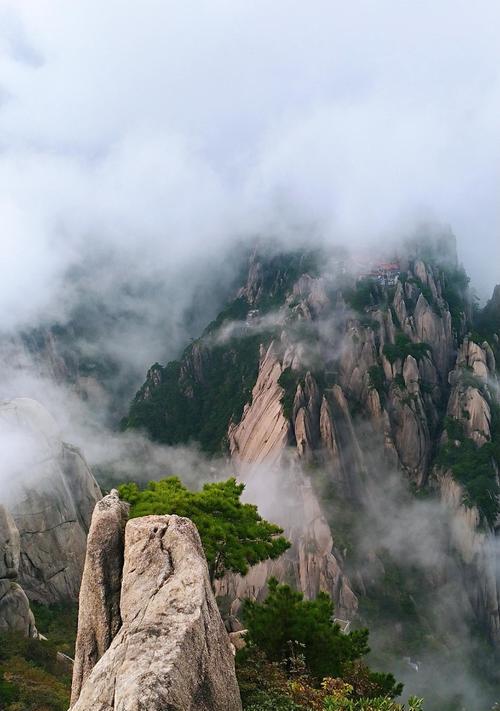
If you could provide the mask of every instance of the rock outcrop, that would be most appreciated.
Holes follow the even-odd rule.
[[[284,527],[285,534],[292,544],[291,548],[276,560],[267,560],[251,567],[247,575],[228,574],[216,583],[216,591],[222,605],[227,606],[230,620],[238,617],[244,599],[249,598],[261,601],[267,596],[267,582],[270,577],[292,584],[310,600],[321,591],[327,592],[335,602],[336,615],[351,620],[357,611],[358,602],[348,577],[343,570],[343,561],[339,551],[335,547],[331,531],[321,509],[318,499],[311,486],[294,463],[282,464],[282,469],[273,471],[260,467],[248,467],[241,470],[241,477],[247,482],[249,499],[256,501],[255,489],[268,491],[270,499],[267,506],[263,501],[259,508],[262,513]],[[281,506],[277,506],[275,501],[281,501]]]
[[[108,648],[89,674],[78,695],[79,675],[75,678],[72,711],[144,711],[238,711],[241,706],[230,641],[221,619],[209,581],[207,566],[196,527],[188,519],[172,516],[150,516],[129,520],[125,530],[124,561],[120,601],[121,627]],[[90,630],[94,607],[83,599],[79,623]],[[86,563],[91,576],[93,558],[88,556]],[[96,517],[96,532],[102,515],[101,511]],[[110,501],[110,509],[116,510],[116,504]]]
[[[452,471],[445,468],[436,468],[435,474],[442,499],[453,513],[451,532],[451,541],[463,565],[463,583],[477,618],[496,644],[500,644],[500,561],[498,541],[495,530],[500,523],[500,515],[492,525],[486,525],[477,505],[464,505],[467,499],[464,487],[454,479]],[[478,449],[492,440],[492,406],[498,403],[498,388],[494,356],[486,342],[481,346],[466,337],[458,351],[455,368],[448,374],[451,387],[446,416],[461,428],[461,436],[467,440],[472,440]],[[443,439],[449,439],[445,431]],[[498,468],[495,475],[498,482]]]
[[[128,515],[129,505],[119,500],[118,491],[114,490],[97,503],[93,514],[87,542],[86,560],[80,592],[79,616],[72,687],[72,704],[78,699],[83,684],[97,662],[108,648],[121,627],[120,601],[123,561],[124,533]]]
[[[496,645],[500,644],[500,557],[498,547],[498,541],[491,531],[486,531],[480,527],[481,519],[477,507],[464,506],[464,491],[462,486],[454,480],[451,472],[439,472],[438,479],[441,497],[453,513],[451,532],[452,545],[458,553],[463,567],[462,575],[464,588],[467,593],[476,617],[483,629],[487,630],[490,638]]]
[[[279,346],[273,342],[262,356],[257,381],[253,391],[251,404],[246,406],[240,424],[229,427],[230,450],[240,478],[246,482],[249,499],[258,503],[261,513],[283,526],[286,535],[292,543],[291,549],[277,560],[264,562],[252,567],[247,576],[229,575],[217,584],[217,594],[228,601],[232,615],[237,615],[244,597],[263,599],[267,592],[267,581],[272,575],[283,581],[290,581],[309,598],[315,597],[320,590],[328,592],[332,597],[340,614],[351,619],[357,608],[357,600],[343,571],[340,553],[334,551],[334,544],[330,529],[323,515],[317,496],[295,462],[288,457],[288,447],[295,439],[298,459],[306,460],[318,448],[322,431],[325,438],[331,435],[330,450],[339,451],[338,436],[344,441],[353,435],[345,401],[340,393],[334,389],[328,404],[324,404],[316,382],[310,373],[306,373],[303,384],[298,384],[293,403],[291,422],[284,415],[282,402],[284,391],[278,381],[286,363],[294,361],[293,349],[279,357]],[[334,425],[330,407],[342,411],[342,415]],[[345,471],[346,461],[338,461],[338,480]],[[269,500],[282,502],[268,510],[265,502]],[[348,457],[357,457],[355,452]]]
[[[19,533],[12,518],[7,510],[0,504],[0,632],[15,632],[30,637],[37,636],[33,614],[30,609],[28,598],[16,580],[18,576],[20,552],[20,542]]]
[[[231,455],[235,461],[256,463],[262,461],[277,463],[289,439],[289,423],[283,413],[281,399],[284,391],[278,382],[283,370],[275,345],[273,342],[267,350],[262,352],[258,378],[252,392],[252,402],[245,407],[242,418],[238,425],[231,425],[228,433]]]
[[[87,534],[93,508],[101,496],[100,490],[81,452],[76,448],[62,441],[56,423],[42,405],[31,399],[20,398],[0,404],[0,435],[8,440],[8,456],[3,462],[4,474],[13,483],[1,498],[12,514],[20,535],[20,552],[19,581],[30,599],[48,603],[77,598],[84,564]]]

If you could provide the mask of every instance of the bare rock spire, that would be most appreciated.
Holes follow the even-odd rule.
[[[121,626],[120,597],[122,578],[124,539],[125,526],[127,521],[129,505],[119,499],[117,490],[113,491],[96,504],[93,514],[88,538],[86,558],[80,593],[79,615],[71,698],[72,704],[77,700],[82,686],[97,662],[109,647]]]
[[[117,624],[116,614],[105,616],[108,604],[115,605],[115,595],[107,600],[106,561],[111,564],[122,521],[118,498],[114,492],[97,505],[92,524],[82,588],[76,663],[72,694],[72,711],[241,711],[241,704],[229,638],[222,622],[210,584],[207,565],[197,530],[190,520],[176,516],[148,516],[130,520],[125,527],[124,560],[119,611],[121,626],[98,661],[99,653],[111,635],[111,624]],[[110,503],[107,512],[111,528],[105,529],[106,501]],[[112,574],[112,589],[116,587],[116,565]],[[99,574],[93,579],[94,568]]]

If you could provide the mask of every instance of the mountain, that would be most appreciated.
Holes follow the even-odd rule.
[[[416,240],[397,255],[363,255],[355,262],[325,251],[284,253],[259,248],[252,253],[241,285],[225,308],[175,362],[152,365],[121,427],[140,428],[156,441],[169,444],[197,442],[206,453],[227,455],[262,513],[283,525],[294,546],[280,559],[255,566],[246,577],[227,576],[217,589],[230,621],[238,613],[242,597],[264,597],[269,574],[293,583],[309,597],[324,589],[334,597],[338,618],[369,623],[380,655],[391,653],[404,668],[405,659],[425,658],[431,684],[434,653],[456,670],[464,663],[453,656],[459,648],[469,657],[494,659],[500,647],[499,512],[500,415],[497,370],[500,288],[483,310],[475,308],[465,272],[458,264],[453,237],[447,235],[436,241]]]
[[[75,447],[62,440],[56,422],[41,404],[28,397],[0,403],[0,436],[6,444],[2,472],[6,485],[1,499],[12,516],[19,538],[19,555],[18,568],[19,582],[30,599],[46,604],[77,599],[79,590],[86,548],[86,538],[94,505],[101,497],[101,492],[81,452]]]

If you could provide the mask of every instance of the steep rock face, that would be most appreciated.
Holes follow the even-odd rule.
[[[490,440],[491,411],[488,402],[479,390],[475,387],[467,386],[461,387],[454,387],[451,394],[447,411],[449,416],[462,422],[467,437],[472,439],[476,444],[480,446]]]
[[[87,532],[93,508],[101,493],[96,482],[79,450],[61,441],[56,423],[40,404],[32,400],[20,398],[0,405],[0,427],[3,436],[9,437],[10,459],[4,464],[14,484],[5,495],[5,502],[12,514],[20,535],[20,559],[19,574],[20,582],[29,597],[45,603],[77,598],[84,564]]]
[[[7,510],[0,504],[0,632],[17,632],[30,637],[37,636],[33,614],[30,609],[28,600],[22,588],[15,581],[18,575],[20,554],[20,537],[13,519]]]
[[[85,565],[80,592],[79,616],[72,687],[72,704],[78,699],[83,684],[97,662],[108,648],[121,626],[120,605],[120,595],[122,579],[124,536],[125,527],[128,516],[129,505],[119,500],[118,491],[114,490],[95,505],[88,537]]]
[[[311,486],[293,463],[289,463],[280,470],[248,466],[241,471],[241,476],[247,483],[250,498],[256,501],[256,491],[269,490],[270,500],[267,507],[264,501],[259,507],[263,514],[284,526],[286,536],[292,543],[291,548],[277,560],[268,560],[251,567],[246,577],[230,573],[216,584],[217,595],[230,606],[228,610],[231,616],[238,616],[243,600],[249,598],[263,600],[267,593],[267,582],[271,576],[291,584],[308,598],[314,598],[320,590],[327,592],[335,602],[336,615],[350,620],[356,614],[358,603],[347,576],[342,569],[342,557],[336,549],[330,529],[321,509],[318,499]],[[276,501],[282,504],[277,511]]]
[[[234,669],[234,661],[228,637],[221,620],[210,585],[206,562],[197,530],[189,520],[173,516],[149,516],[129,521],[126,526],[123,576],[120,602],[121,628],[82,686],[80,695],[72,707],[73,711],[165,711],[225,711],[242,709]]]
[[[88,355],[88,346],[96,334],[82,332],[81,325],[95,320],[95,314],[86,322],[80,313],[79,324],[75,330],[75,324],[58,325],[51,328],[45,326],[28,330],[17,336],[0,339],[0,356],[5,364],[15,364],[16,372],[25,371],[30,375],[34,372],[42,378],[68,386],[83,400],[92,402],[93,407],[103,412],[111,412],[111,403],[115,399],[110,387],[110,373],[115,377],[119,367],[118,362],[112,361],[111,357],[102,353],[94,359]],[[116,400],[113,404],[118,407]],[[106,330],[105,335],[110,335]]]
[[[252,392],[252,401],[245,408],[240,422],[237,426],[231,425],[228,432],[230,451],[235,461],[248,462],[259,462],[263,461],[277,463],[289,438],[289,424],[282,411],[281,400],[284,391],[278,382],[283,369],[276,350],[276,346],[273,342],[266,352],[262,352],[258,378]]]
[[[266,580],[273,575],[284,581],[291,581],[309,598],[324,590],[331,594],[340,612],[347,617],[352,617],[357,607],[357,600],[343,571],[340,555],[335,553],[332,535],[311,486],[294,467],[293,462],[284,462],[291,435],[295,439],[298,458],[305,458],[318,447],[322,426],[324,438],[331,434],[330,446],[331,451],[338,446],[330,408],[334,407],[346,414],[347,406],[339,391],[332,396],[332,402],[323,404],[317,384],[310,373],[306,373],[303,384],[298,384],[293,403],[293,428],[283,413],[282,399],[284,391],[277,381],[283,371],[283,361],[293,362],[293,352],[288,352],[280,359],[277,346],[273,343],[262,356],[258,378],[252,396],[252,402],[246,407],[240,424],[229,428],[230,449],[240,477],[246,483],[253,500],[259,502],[261,511],[266,515],[266,504],[261,494],[273,483],[272,498],[282,501],[282,508],[268,515],[285,528],[286,534],[292,542],[292,548],[277,561],[267,561],[253,567],[245,577],[229,575],[218,584],[217,593],[232,602],[232,613],[236,614],[243,598],[250,596],[261,599],[267,591]],[[345,462],[338,461],[338,477],[347,476]],[[345,425],[340,421],[338,425],[343,435]],[[292,511],[287,509],[286,501],[290,503]],[[350,430],[345,437],[353,435]]]
[[[466,338],[458,351],[455,369],[450,373],[449,380],[452,387],[448,404],[447,415],[461,422],[466,436],[480,446],[491,439],[491,409],[485,395],[489,392],[488,381],[494,382],[495,378],[495,371],[490,371],[488,364],[488,358],[493,367],[495,366],[494,357],[489,351],[487,343],[482,347]],[[484,391],[474,383],[473,377],[484,384]]]
[[[301,304],[306,308],[303,313],[306,318],[318,318],[331,307],[331,302],[326,292],[324,279],[320,278],[314,278],[308,274],[303,274],[294,285],[292,293],[294,298],[299,299]]]
[[[408,473],[410,478],[420,486],[424,483],[428,472],[431,450],[431,441],[424,404],[420,395],[415,368],[411,371],[407,367],[405,382],[407,389],[403,390],[394,384],[390,388],[388,400],[388,408],[391,425],[391,429],[400,464]]]
[[[20,542],[19,533],[11,516],[4,506],[0,505],[0,579],[11,579],[17,577],[19,567],[20,547]]]
[[[490,638],[495,644],[500,644],[500,557],[498,549],[498,542],[493,534],[480,529],[480,516],[476,507],[467,507],[463,505],[464,493],[463,489],[453,478],[449,471],[437,474],[442,499],[453,512],[451,535],[452,544],[459,553],[463,567],[463,583],[477,618],[483,628],[488,630]]]
[[[420,342],[428,343],[431,347],[434,359],[438,370],[443,378],[445,378],[450,367],[454,347],[451,326],[451,317],[450,312],[446,309],[439,315],[435,312],[422,293],[418,297],[415,309],[414,318],[416,336]]]
[[[296,444],[300,456],[309,458],[318,446],[320,438],[320,422],[321,394],[315,380],[308,371],[305,376],[303,384],[299,383],[295,394],[292,414],[292,418],[294,422],[294,428]]]
[[[436,470],[435,474],[442,499],[453,512],[451,535],[453,545],[458,553],[463,566],[463,582],[476,616],[496,644],[500,644],[500,561],[497,531],[499,520],[493,526],[486,526],[477,505],[472,505],[463,486],[454,479],[452,471],[442,468]],[[492,440],[492,416],[490,404],[498,403],[496,372],[489,369],[488,362],[494,367],[495,363],[487,343],[481,346],[466,338],[458,351],[455,368],[448,374],[451,388],[447,409],[447,417],[461,427],[460,437],[472,441],[479,449]],[[443,438],[445,442],[449,437],[445,431]],[[458,447],[460,442],[451,443]],[[495,475],[498,482],[498,469]]]
[[[325,460],[325,465],[331,468],[332,479],[340,485],[340,493],[351,499],[360,499],[362,489],[362,480],[365,475],[365,468],[363,455],[354,428],[347,401],[341,386],[335,385],[324,393],[323,430],[332,433],[332,443],[327,449],[338,452],[338,459],[332,456],[331,461]]]
[[[343,345],[339,366],[339,383],[347,394],[356,399],[361,399],[364,393],[365,383],[365,376],[369,368],[375,364],[377,355],[375,343],[375,336],[372,328],[363,328],[358,322],[350,322],[348,326]]]

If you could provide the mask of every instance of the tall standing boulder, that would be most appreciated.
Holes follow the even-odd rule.
[[[167,516],[150,516],[129,520],[125,530],[124,564],[120,604],[121,628],[82,686],[78,698],[73,698],[73,711],[240,711],[241,704],[229,639],[221,619],[210,584],[207,565],[196,527],[187,519],[171,515]],[[85,610],[87,602],[82,598],[83,609],[80,620],[92,615],[92,609]],[[77,696],[75,687],[73,697]]]
[[[16,581],[18,575],[20,552],[20,540],[19,533],[11,516],[5,508],[0,505],[0,632],[18,632],[25,636],[36,636],[34,618],[29,606],[29,601],[21,587]]]
[[[97,503],[93,514],[87,542],[86,560],[80,592],[79,614],[72,688],[72,703],[77,700],[83,684],[97,662],[109,647],[121,625],[120,605],[124,544],[124,533],[128,515],[129,505],[119,499],[117,490],[113,491]]]

